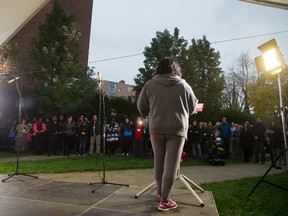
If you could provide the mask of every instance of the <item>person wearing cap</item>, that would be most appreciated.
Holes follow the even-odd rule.
[[[185,80],[181,78],[181,71],[177,62],[170,57],[166,57],[160,61],[155,73],[154,77],[145,84],[139,96],[137,103],[137,107],[142,117],[149,117],[149,127],[152,146],[154,154],[154,172],[157,188],[157,196],[160,200],[159,210],[166,211],[177,208],[177,204],[170,197],[171,191],[176,178],[180,163],[181,155],[186,138],[189,124],[189,116],[195,112],[198,100],[197,100],[191,87]]]

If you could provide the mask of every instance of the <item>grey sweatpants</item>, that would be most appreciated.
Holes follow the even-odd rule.
[[[180,136],[174,135],[151,135],[151,139],[154,156],[154,173],[156,182],[157,190],[157,194],[161,194],[162,200],[167,201],[170,197],[173,185],[177,176],[177,172],[179,168],[181,155],[185,141],[185,138]]]

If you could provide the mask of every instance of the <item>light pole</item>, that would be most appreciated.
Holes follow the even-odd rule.
[[[277,44],[275,39],[273,39],[259,46],[258,48],[262,53],[262,55],[255,58],[255,61],[258,72],[263,72],[267,73],[272,74],[272,75],[277,74],[277,78],[279,94],[280,111],[281,117],[282,126],[283,134],[284,145],[286,157],[286,168],[288,171],[288,162],[287,141],[286,137],[285,120],[285,116],[282,97],[282,89],[280,73],[286,68],[286,66],[284,62],[283,56]]]

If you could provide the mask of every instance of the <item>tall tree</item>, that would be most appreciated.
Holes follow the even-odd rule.
[[[230,109],[235,109],[239,110],[243,112],[250,113],[251,109],[251,105],[250,103],[248,91],[248,87],[251,83],[255,83],[257,75],[254,62],[250,56],[248,51],[242,52],[235,62],[235,64],[229,67],[227,76],[225,78],[225,87],[222,96],[223,106]]]
[[[136,85],[134,89],[136,92],[136,96],[138,95],[146,82],[151,79],[157,67],[159,61],[163,58],[168,56],[172,57],[178,61],[180,65],[183,65],[185,58],[187,45],[187,41],[182,37],[179,36],[179,29],[175,28],[172,35],[166,28],[163,32],[156,32],[156,37],[152,39],[150,46],[146,46],[144,53],[145,58],[144,62],[144,67],[139,68],[139,73],[134,80]]]
[[[19,99],[17,91],[15,87],[15,83],[8,84],[6,80],[14,78],[17,76],[18,72],[18,62],[16,57],[18,50],[18,44],[12,41],[11,41],[6,44],[0,49],[0,111],[4,113],[4,115],[9,116],[14,118],[18,110],[18,106],[16,105]]]
[[[224,109],[231,110],[239,110],[240,112],[240,107],[239,102],[240,104],[240,98],[241,98],[238,91],[238,86],[236,86],[236,80],[234,75],[232,74],[234,73],[228,73],[225,77],[225,83],[221,99],[222,99],[222,105]],[[231,67],[227,70],[230,71],[235,71],[234,67]]]
[[[11,77],[11,75],[14,76],[12,75],[16,76],[18,69],[18,63],[16,59],[16,57],[18,50],[18,44],[12,41],[11,41],[6,44],[0,49],[0,83],[5,79]]]
[[[106,112],[106,116],[109,122],[112,118],[115,118],[117,122],[124,122],[126,117],[127,117],[134,122],[139,114],[139,113],[136,107],[135,102],[131,97],[126,98],[122,97],[113,97],[105,99],[107,100]]]
[[[187,57],[184,65],[183,66],[183,73],[184,77],[188,83],[192,86],[195,93],[200,102],[204,103],[204,112],[199,114],[199,118],[203,120],[214,119],[218,117],[218,114],[221,107],[221,96],[224,86],[224,74],[220,66],[220,53],[216,51],[211,45],[204,35],[203,38],[197,40],[192,38],[192,44],[189,48]]]
[[[252,105],[253,111],[256,115],[271,119],[272,118],[279,119],[280,114],[279,99],[279,93],[277,79],[277,75],[273,75],[269,74],[261,73],[258,78],[255,82],[250,84],[248,88],[250,104]],[[282,71],[284,72],[280,74],[282,83],[283,103],[284,108],[288,106],[288,99],[286,93],[288,89],[288,80],[287,82],[288,76],[287,72]]]
[[[37,80],[37,84],[38,96],[37,100],[40,113],[46,114],[50,114],[54,112],[69,113],[76,112],[82,102],[90,98],[90,96],[96,88],[96,83],[91,79],[92,73],[82,66],[79,62],[79,40],[81,36],[81,33],[76,25],[74,15],[68,16],[58,1],[55,0],[53,4],[53,9],[51,13],[47,15],[45,23],[40,24],[39,31],[39,37],[34,39],[32,42],[32,55],[34,62],[34,75]]]

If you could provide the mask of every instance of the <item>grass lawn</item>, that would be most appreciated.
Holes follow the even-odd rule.
[[[106,162],[106,169],[109,170],[136,169],[153,168],[153,156],[149,156],[144,158],[135,158],[132,156],[124,156],[117,154],[116,155],[103,157],[104,156],[89,156],[81,157],[73,155],[69,157],[53,158],[45,158],[45,160],[31,160],[21,161],[21,155],[20,158],[19,170],[23,172],[28,174],[49,173],[61,173],[74,172],[97,171],[102,170],[103,166],[103,158]],[[15,157],[15,161],[11,162],[5,162],[1,163],[0,168],[0,173],[3,174],[13,173],[15,170],[16,152],[6,152],[0,151],[0,158],[11,158]],[[180,166],[184,166],[207,165],[208,164],[205,160],[190,158],[188,157]],[[226,163],[239,163],[240,161],[234,157],[230,157],[229,160],[226,160]],[[29,156],[29,154],[24,154],[24,156]]]
[[[102,170],[103,164],[103,156],[88,156],[84,157],[74,156],[68,157],[54,158],[42,160],[21,161],[21,156],[20,159],[19,169],[24,173],[36,174],[39,173],[57,173],[78,172],[93,171]],[[115,156],[105,156],[106,166],[107,171],[108,170],[137,169],[146,168],[153,168],[153,157],[151,156],[143,158],[135,158],[132,156],[113,155]],[[10,173],[15,171],[15,162],[6,162],[1,164],[0,169],[0,173],[5,174]],[[208,163],[202,160],[188,158],[181,166],[204,165]]]
[[[249,198],[247,196],[259,180],[261,178],[250,178],[238,180],[221,182],[222,183],[208,183],[200,185],[206,190],[212,191],[215,199],[218,210],[220,216],[263,216],[288,215],[288,192],[277,188],[265,183],[263,181]],[[280,185],[288,189],[288,172],[279,174],[266,176],[265,179],[275,184]]]

